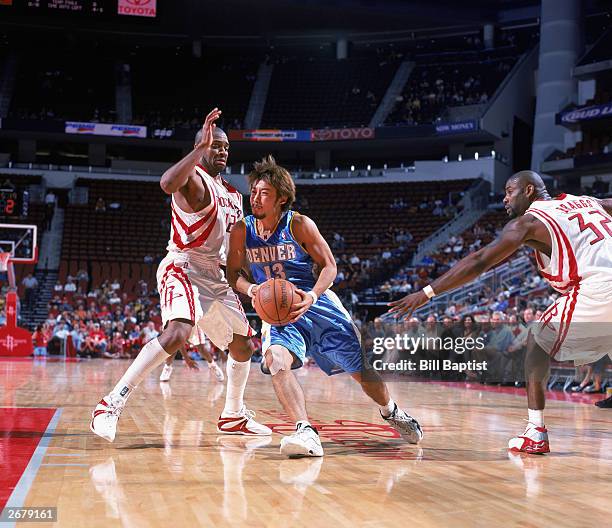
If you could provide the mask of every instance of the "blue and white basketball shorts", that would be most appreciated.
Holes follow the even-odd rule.
[[[343,306],[334,292],[327,290],[297,322],[282,326],[272,326],[264,322],[262,328],[262,352],[264,356],[268,348],[273,345],[282,345],[296,356],[291,369],[300,368],[303,364],[307,353],[311,355],[321,369],[329,375],[343,371],[350,373],[362,371],[363,363],[360,334],[350,315]],[[263,362],[262,363],[262,372],[269,374]]]

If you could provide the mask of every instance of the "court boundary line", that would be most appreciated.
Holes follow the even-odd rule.
[[[21,508],[22,507],[36,477],[43,460],[46,451],[52,439],[52,434],[56,428],[63,410],[63,408],[56,408],[55,412],[48,424],[46,429],[22,475],[6,503],[4,508],[11,507]],[[7,523],[5,527],[15,527],[15,522]]]

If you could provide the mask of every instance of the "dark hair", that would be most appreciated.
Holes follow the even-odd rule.
[[[279,197],[286,198],[286,202],[282,206],[282,211],[286,211],[290,209],[295,200],[296,190],[294,181],[289,172],[284,168],[277,164],[273,156],[270,155],[265,157],[259,162],[254,163],[254,167],[248,177],[249,185],[251,187],[261,180],[265,181],[274,187]]]

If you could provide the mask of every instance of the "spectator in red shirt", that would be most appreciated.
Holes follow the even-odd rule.
[[[49,339],[49,334],[45,324],[43,325],[38,325],[32,337],[34,352],[34,357],[41,356],[47,356],[47,346]]]

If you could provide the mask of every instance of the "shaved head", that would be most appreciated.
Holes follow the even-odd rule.
[[[213,131],[213,138],[222,138],[227,139],[227,136],[223,129],[219,127],[215,127]],[[195,145],[199,144],[202,138],[202,129],[199,129],[195,137]]]
[[[515,173],[509,180],[513,181],[517,184],[523,187],[529,184],[533,185],[537,194],[545,193],[548,194],[546,187],[540,175],[533,171],[529,170],[526,170]]]
[[[530,170],[525,170],[516,173],[507,180],[505,187],[505,192],[504,205],[508,214],[511,218],[522,216],[532,203],[536,200],[550,200],[551,198],[541,177],[538,173]]]

